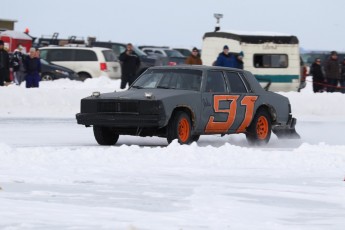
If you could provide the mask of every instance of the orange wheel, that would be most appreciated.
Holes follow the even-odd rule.
[[[184,117],[179,121],[178,128],[178,134],[179,138],[182,142],[186,142],[188,140],[190,133],[190,125],[188,120]]]
[[[260,108],[256,113],[249,127],[247,128],[246,133],[246,137],[248,141],[249,144],[254,145],[260,145],[268,143],[269,140],[271,135],[272,126],[271,122],[271,117],[267,110],[263,108]]]
[[[265,116],[261,116],[258,118],[257,127],[256,125],[256,130],[258,138],[258,139],[263,140],[266,138],[269,132],[269,128],[268,121]]]
[[[192,125],[191,120],[188,114],[182,111],[176,111],[172,116],[168,124],[167,129],[167,139],[168,143],[171,143],[174,139],[178,139],[179,144],[189,144],[193,141],[192,134]]]

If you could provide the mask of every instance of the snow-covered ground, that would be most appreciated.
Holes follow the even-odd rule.
[[[39,89],[27,89],[23,86],[0,87],[0,229],[11,230],[81,229],[142,230],[226,230],[250,229],[275,230],[325,230],[343,230],[345,225],[345,95],[338,93],[313,94],[309,86],[300,93],[293,92],[281,93],[290,99],[294,116],[298,119],[297,130],[303,137],[299,140],[278,140],[273,134],[269,145],[262,147],[248,147],[244,135],[214,136],[202,136],[198,142],[188,146],[174,142],[168,146],[165,139],[121,136],[116,146],[106,147],[97,145],[91,129],[76,124],[75,115],[79,110],[80,99],[89,95],[94,91],[108,92],[119,89],[119,81],[100,78],[80,82],[61,80],[53,82],[42,82]]]

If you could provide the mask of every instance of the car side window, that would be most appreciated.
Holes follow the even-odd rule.
[[[163,53],[161,51],[157,50],[153,52],[159,54],[163,55]]]
[[[233,93],[247,93],[247,90],[245,85],[241,78],[241,77],[238,73],[234,72],[226,72],[226,76],[230,86],[230,92]]]
[[[95,52],[90,50],[76,50],[75,57],[75,61],[96,61],[98,60]]]
[[[72,61],[72,50],[66,49],[67,50],[61,49],[50,49],[52,50],[48,50],[47,55],[47,60],[52,61]]]
[[[223,73],[220,71],[208,71],[207,74],[206,90],[204,91],[209,92],[226,92],[225,81],[224,83]]]

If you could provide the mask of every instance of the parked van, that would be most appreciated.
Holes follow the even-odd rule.
[[[67,47],[58,46],[54,47],[44,47],[40,48],[41,57],[49,62],[74,70],[80,77],[82,79],[92,78],[96,77],[105,76],[115,79],[121,78],[121,69],[120,64],[115,54],[111,49],[106,48],[92,47],[94,48],[86,47]]]
[[[223,46],[228,45],[231,53],[237,54],[243,52],[244,69],[252,72],[266,90],[275,91],[298,91],[301,87],[301,66],[299,50],[299,42],[296,36],[256,33],[240,32],[242,33],[218,31],[219,32],[213,32],[205,33],[202,46],[202,60],[205,65],[212,65],[217,58],[219,53],[223,51]]]

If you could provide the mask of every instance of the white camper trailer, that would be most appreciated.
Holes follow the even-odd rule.
[[[300,64],[299,43],[296,36],[283,35],[270,33],[253,33],[243,32],[239,33],[231,32],[218,31],[214,32],[205,33],[202,46],[202,60],[205,65],[212,65],[222,50],[224,45],[228,45],[230,52],[237,54],[243,51],[244,70],[247,70],[253,73],[263,87],[271,91],[299,91],[300,87],[301,69]]]

